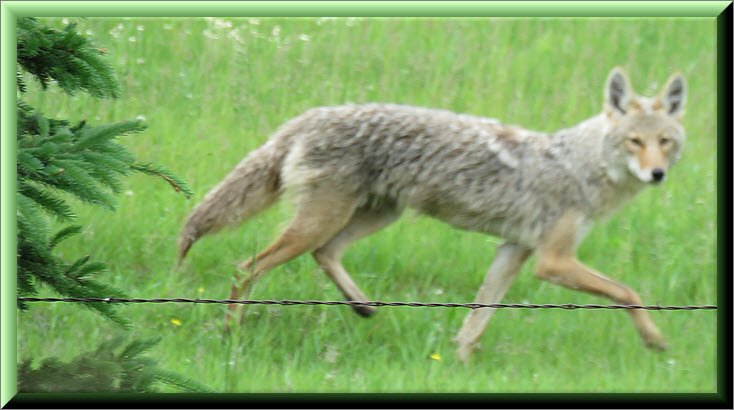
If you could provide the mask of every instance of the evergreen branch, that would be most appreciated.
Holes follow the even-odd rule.
[[[129,162],[124,159],[115,158],[115,156],[108,154],[99,152],[98,150],[93,151],[89,150],[86,150],[80,153],[80,156],[86,163],[93,164],[100,170],[106,170],[122,175],[127,175],[130,171]]]
[[[115,143],[110,141],[110,142],[96,146],[94,152],[111,157],[118,161],[125,163],[125,167],[129,169],[129,164],[134,163],[136,160],[134,156],[123,146],[121,144]]]
[[[25,93],[27,88],[23,79],[23,76],[20,70],[20,66],[18,66],[16,70],[16,81],[17,87],[19,92],[24,93]]]
[[[26,237],[35,242],[41,241],[45,244],[46,240],[41,240],[48,236],[49,228],[44,216],[41,211],[40,207],[36,202],[19,192],[16,193],[16,216],[18,224],[18,238]]]
[[[140,355],[159,342],[160,338],[134,340],[122,349],[122,353],[117,353],[125,337],[116,337],[100,344],[94,351],[82,353],[67,363],[53,357],[44,359],[38,368],[34,368],[32,359],[27,359],[18,365],[18,392],[92,392],[121,393],[125,392],[148,393],[157,391],[156,385],[162,383],[187,391],[196,392],[208,392],[210,389],[181,375],[163,370],[158,367],[157,362],[149,357]]]
[[[162,369],[158,369],[155,373],[155,377],[164,383],[183,391],[198,393],[209,393],[213,391],[208,387],[190,378],[168,371]]]
[[[18,232],[19,250],[18,293],[33,294],[37,283],[49,285],[57,294],[73,297],[92,297],[99,294],[124,295],[120,291],[94,280],[93,277],[106,270],[105,264],[84,258],[72,263],[66,263],[51,253],[55,246],[78,231],[77,227],[68,227],[49,239],[48,226],[41,209],[61,220],[71,220],[74,216],[70,207],[52,191],[59,190],[69,193],[81,201],[115,210],[116,198],[107,192],[119,193],[121,189],[120,177],[132,171],[150,173],[161,176],[182,189],[188,188],[167,169],[150,164],[136,164],[134,156],[114,138],[120,135],[143,130],[145,126],[141,121],[130,121],[92,128],[83,121],[72,127],[65,121],[45,118],[21,101],[18,105]],[[107,303],[86,303],[81,306],[95,310],[125,327],[130,324]]]
[[[37,79],[44,91],[51,80],[55,80],[61,89],[71,95],[80,89],[95,97],[101,98],[110,97],[115,98],[119,93],[120,86],[111,66],[105,62],[103,53],[85,37],[75,31],[75,25],[70,24],[62,31],[55,30],[41,25],[36,19],[28,17],[17,18],[17,36],[18,64]],[[26,87],[20,88],[23,81],[19,81],[19,89],[23,91]]]
[[[96,179],[90,175],[84,168],[72,161],[64,160],[57,160],[55,165],[59,167],[59,170],[49,178],[45,179],[43,182],[48,183],[57,188],[63,190],[72,194],[81,200],[88,203],[105,207],[112,211],[116,210],[116,202],[114,198],[109,195],[97,186]]]
[[[115,356],[113,351],[123,344],[124,340],[124,337],[115,337],[101,343],[100,344],[95,351],[95,355],[96,354],[102,357],[109,358],[114,358]]]
[[[117,176],[108,172],[110,170],[90,170],[90,175],[95,178],[98,182],[106,187],[115,194],[119,194],[122,190],[122,184]],[[127,173],[125,172],[121,175],[126,175]]]
[[[65,269],[64,275],[65,275],[74,279],[78,279],[77,278],[76,272],[85,264],[89,261],[91,255],[87,255],[80,258],[75,261]]]
[[[37,123],[38,125],[38,129],[39,135],[43,138],[48,138],[50,134],[50,126],[49,122],[45,117],[38,115],[36,117],[38,121]]]
[[[18,175],[22,177],[25,176],[36,175],[40,174],[43,170],[44,166],[43,162],[28,152],[24,150],[19,150],[17,154],[17,171]]]
[[[76,271],[74,274],[75,278],[83,280],[88,279],[91,275],[95,275],[107,271],[107,265],[101,262],[91,262],[87,263]]]
[[[43,261],[36,264],[37,269],[33,270],[34,276],[39,280],[49,286],[57,293],[62,296],[83,298],[88,297],[93,297],[100,294],[120,295],[122,297],[125,293],[111,287],[86,278],[78,278],[73,276],[73,272],[68,272],[69,266],[58,258],[52,255],[50,265],[54,268],[50,269],[44,269],[45,265],[49,261]],[[127,328],[131,326],[130,321],[119,314],[117,310],[108,303],[98,302],[79,302],[79,306],[94,310],[123,327]]]
[[[173,187],[176,192],[183,192],[188,199],[193,195],[193,192],[183,180],[164,167],[153,163],[136,163],[131,165],[131,169],[143,173],[161,177]]]
[[[78,227],[69,227],[61,230],[49,239],[48,226],[38,204],[21,193],[17,193],[17,213],[18,295],[35,295],[37,282],[44,283],[60,295],[71,297],[93,297],[100,294],[107,294],[124,296],[125,293],[90,279],[88,275],[101,271],[102,267],[98,262],[89,263],[87,258],[70,265],[53,254],[51,249],[62,240],[71,236],[78,231]],[[120,315],[113,305],[102,303],[80,303],[80,305],[97,311],[104,316],[125,327],[130,325],[129,321]],[[19,308],[23,309],[27,306],[20,304]]]
[[[59,231],[50,239],[49,244],[49,248],[52,249],[56,247],[59,243],[68,238],[81,232],[83,227],[79,225],[72,225],[64,228]]]
[[[106,285],[92,281],[84,280],[82,281],[74,281],[73,287],[68,291],[61,291],[57,288],[53,288],[59,294],[72,297],[92,297],[101,294],[109,294],[106,292],[121,294],[123,293]],[[101,302],[80,302],[78,305],[84,308],[95,310],[103,316],[111,320],[124,328],[130,328],[132,323],[115,309],[111,308],[110,304]]]
[[[72,220],[76,217],[72,210],[65,201],[53,195],[45,190],[32,185],[24,180],[18,182],[18,192],[37,203],[43,210],[55,216],[58,220],[63,222]]]
[[[80,130],[78,139],[74,147],[75,151],[80,151],[84,149],[96,146],[108,141],[113,138],[123,135],[136,132],[141,132],[147,127],[142,121],[134,120],[132,121],[126,121],[113,124],[94,127],[85,127]]]
[[[161,341],[161,337],[154,337],[149,339],[143,339],[135,340],[126,346],[120,353],[117,357],[120,359],[129,359],[137,356],[149,350]]]
[[[115,210],[115,196],[109,194],[121,192],[121,177],[134,171],[162,177],[177,190],[191,195],[191,191],[182,180],[163,167],[148,163],[137,163],[135,157],[115,137],[145,130],[145,125],[140,121],[130,121],[94,127],[87,126],[85,120],[72,127],[68,121],[47,118],[20,100],[17,104],[17,288],[19,296],[35,295],[38,287],[46,285],[61,296],[75,298],[91,298],[101,294],[119,298],[127,296],[123,292],[94,279],[108,267],[85,256],[70,263],[53,253],[58,244],[81,231],[81,226],[68,226],[51,235],[48,219],[50,215],[62,221],[73,220],[73,210],[55,190],[66,192],[84,202]],[[122,344],[122,339],[102,344],[96,351],[83,354],[66,363],[54,358],[44,359],[37,370],[30,359],[19,365],[19,391],[90,392],[151,392],[156,390],[156,384],[164,383],[185,391],[209,391],[205,387],[185,377],[157,368],[155,360],[141,355],[156,344],[158,340],[134,341],[115,354]],[[119,83],[103,52],[76,31],[74,23],[59,31],[42,26],[35,18],[17,18],[17,54],[16,71],[17,88],[20,93],[26,93],[25,71],[45,90],[52,81],[70,95],[81,89],[95,97],[116,97],[119,92]],[[112,304],[101,302],[79,303],[124,326],[131,325]],[[18,309],[26,309],[26,305],[19,301]]]

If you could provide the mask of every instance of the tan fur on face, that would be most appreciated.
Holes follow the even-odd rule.
[[[657,168],[665,170],[667,169],[667,161],[660,146],[656,143],[652,143],[638,150],[637,155],[638,161],[642,169],[655,169]]]
[[[644,109],[643,108],[639,100],[638,100],[634,98],[629,101],[629,102],[627,107],[630,112],[638,111],[642,111]]]
[[[670,162],[670,153],[675,147],[676,142],[665,133],[658,130],[654,130],[648,133],[636,131],[630,132],[625,140],[625,147],[632,157],[630,158],[629,165],[630,171],[644,182],[652,182],[652,170],[658,169],[667,172]]]
[[[659,111],[663,109],[663,106],[662,101],[658,98],[656,98],[653,103],[652,105],[652,109],[656,111]]]

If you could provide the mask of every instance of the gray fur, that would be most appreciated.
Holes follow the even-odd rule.
[[[232,287],[231,299],[249,293],[257,278],[268,270],[309,251],[349,300],[368,300],[340,263],[343,252],[349,244],[393,222],[405,208],[411,208],[462,229],[477,231],[505,238],[477,296],[476,303],[499,303],[527,256],[536,251],[538,277],[567,287],[601,295],[623,304],[643,304],[636,292],[582,265],[574,256],[576,247],[595,220],[609,215],[647,185],[661,182],[679,157],[686,135],[680,122],[686,98],[686,83],[680,74],[673,75],[656,98],[637,97],[624,71],[615,67],[607,79],[603,112],[574,126],[551,133],[536,132],[500,123],[496,120],[442,110],[391,104],[372,104],[314,108],[287,122],[261,147],[249,154],[191,213],[181,235],[179,261],[197,239],[222,227],[239,223],[271,205],[284,192],[296,202],[296,217],[276,242],[239,266],[250,273]],[[468,359],[494,310],[479,309],[471,311],[456,339],[460,359]],[[628,310],[645,344],[662,351],[668,345],[646,311]],[[359,313],[369,316],[375,310],[364,306]]]

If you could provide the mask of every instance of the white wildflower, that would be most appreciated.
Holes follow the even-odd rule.
[[[334,346],[333,345],[329,345],[326,350],[324,354],[324,360],[329,363],[334,363],[338,360],[339,353],[338,349]]]
[[[300,34],[298,38],[299,38],[299,40],[306,42],[310,41],[310,36],[309,36],[306,34]]]
[[[217,28],[231,28],[232,26],[232,22],[230,21],[219,19],[215,19],[214,22],[214,26]]]
[[[234,29],[228,33],[229,37],[233,39],[237,42],[240,43],[244,43],[244,41],[240,35],[239,30],[240,29],[236,28]]]
[[[120,36],[121,32],[124,28],[124,24],[120,23],[119,24],[109,31],[109,33],[112,37],[117,38]]]
[[[321,25],[327,22],[332,21],[336,19],[335,17],[321,17],[316,20],[316,24],[319,25]]]

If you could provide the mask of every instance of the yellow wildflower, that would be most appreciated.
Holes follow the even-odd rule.
[[[181,326],[182,325],[182,321],[181,320],[176,318],[174,318],[170,319],[170,321],[173,325],[177,326]]]
[[[434,353],[430,355],[430,359],[437,361],[441,361],[442,359],[441,355],[437,353]]]

